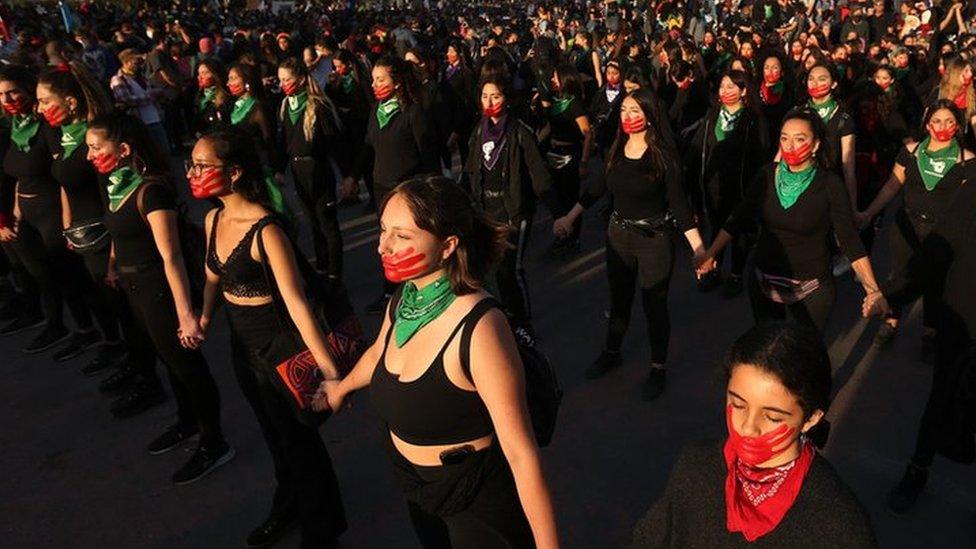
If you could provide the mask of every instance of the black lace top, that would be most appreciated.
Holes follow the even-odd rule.
[[[222,264],[216,253],[216,241],[217,223],[223,208],[219,208],[214,214],[211,229],[206,260],[208,268],[220,277],[220,286],[223,293],[242,298],[269,297],[271,293],[262,263],[254,260],[251,256],[250,251],[255,234],[265,225],[276,222],[272,216],[262,218],[252,225],[228,256]]]

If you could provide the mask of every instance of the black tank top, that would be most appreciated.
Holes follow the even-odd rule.
[[[228,256],[225,262],[221,263],[216,252],[216,242],[217,222],[224,208],[220,208],[215,211],[212,222],[206,262],[209,269],[220,277],[221,290],[225,293],[236,297],[245,298],[266,297],[271,296],[271,290],[268,285],[263,265],[252,258],[250,251],[255,234],[263,227],[274,222],[273,216],[266,216],[260,219],[252,225]]]
[[[444,445],[473,440],[489,435],[494,431],[489,413],[477,391],[470,391],[460,388],[450,381],[445,370],[444,359],[445,352],[462,328],[469,334],[478,320],[488,309],[476,306],[459,322],[427,370],[417,380],[402,382],[386,368],[385,356],[393,330],[394,312],[397,301],[392,302],[390,310],[391,324],[387,334],[383,352],[372,376],[370,387],[371,399],[380,417],[384,419],[390,431],[407,443],[418,445]],[[461,349],[462,369],[470,376],[466,353]],[[465,345],[466,338],[462,336],[461,345]]]

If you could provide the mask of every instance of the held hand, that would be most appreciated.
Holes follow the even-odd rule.
[[[322,385],[326,390],[326,396],[328,401],[328,405],[333,411],[333,413],[337,413],[343,409],[345,397],[348,396],[346,392],[340,388],[338,382],[333,382],[325,381]],[[335,385],[326,385],[333,383]]]
[[[211,322],[210,317],[201,315],[199,322],[200,330],[205,336]]]
[[[717,268],[717,263],[715,259],[711,257],[706,257],[702,262],[696,269],[696,274],[700,277],[705,275],[709,273]]]
[[[190,349],[197,349],[205,338],[204,333],[201,328],[198,320],[193,314],[179,320],[179,326],[177,334],[183,347]]]
[[[553,221],[553,234],[560,237],[568,235],[572,232],[572,222],[568,218],[568,216],[563,216]]]
[[[0,242],[10,242],[16,239],[17,234],[14,227],[2,227],[0,230]]]
[[[104,278],[104,281],[107,286],[114,289],[119,289],[119,277],[117,269],[113,266],[110,266],[108,269]]]
[[[862,315],[865,317],[876,315],[884,315],[891,312],[890,308],[882,292],[876,291],[866,295],[862,303]]]
[[[312,398],[311,403],[312,409],[317,412],[325,411],[330,409],[328,398],[328,391],[326,388],[326,381],[321,382]]]

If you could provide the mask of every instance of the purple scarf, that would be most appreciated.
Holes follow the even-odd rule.
[[[505,136],[507,128],[507,114],[503,114],[499,119],[497,124],[492,122],[491,118],[486,116],[482,116],[481,129],[481,149],[484,167],[490,171],[496,164],[504,144]]]
[[[456,74],[460,71],[461,67],[460,63],[456,65],[457,66],[448,64],[445,70],[445,75],[448,80],[452,79]]]

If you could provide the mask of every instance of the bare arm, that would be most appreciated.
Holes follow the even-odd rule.
[[[521,503],[533,533],[536,547],[549,549],[560,547],[553,505],[538,453],[528,412],[522,366],[513,337],[502,312],[494,309],[477,324],[472,334],[470,366],[472,379],[490,414],[499,442],[512,471]]]
[[[901,189],[904,183],[905,177],[905,170],[903,166],[896,164],[893,167],[891,175],[876,197],[864,212],[864,216],[868,218],[872,218],[879,214],[890,201]]]
[[[600,64],[599,55],[595,51],[591,51],[591,60],[593,67],[595,77],[597,86],[599,88],[603,86],[603,75]]]
[[[392,328],[389,313],[390,304],[388,304],[386,313],[378,335],[372,344],[359,359],[349,374],[344,377],[335,388],[328,389],[327,397],[329,407],[334,411],[340,410],[345,397],[353,392],[368,386],[382,354],[385,346],[387,332]]]
[[[200,318],[201,329],[206,331],[213,317],[217,304],[217,298],[220,278],[217,274],[213,272],[205,262],[205,269],[206,279],[203,298],[203,309]],[[212,223],[216,210],[215,208],[207,213],[204,225],[206,233],[206,241],[209,246]]]
[[[62,187],[60,190],[61,212],[62,224],[62,229],[66,229],[71,226],[72,218],[71,210],[65,189]]]
[[[843,176],[851,204],[851,208],[857,209],[857,184],[855,166],[855,135],[852,134],[841,137],[841,156]]]
[[[202,339],[202,334],[199,329],[199,323],[193,311],[188,276],[185,268],[182,251],[180,246],[176,221],[176,212],[173,210],[159,209],[146,214],[146,219],[152,233],[158,251],[163,259],[165,275],[174,301],[182,337],[197,340]]]

